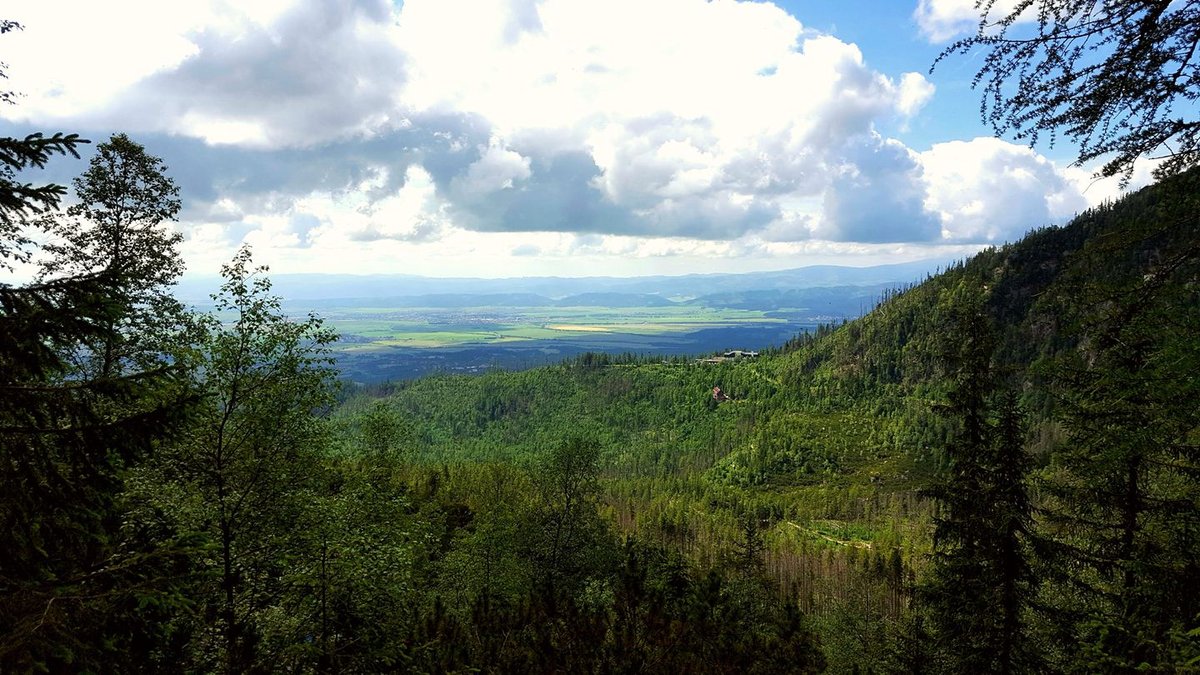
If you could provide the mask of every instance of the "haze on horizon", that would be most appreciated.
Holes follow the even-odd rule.
[[[1035,148],[995,138],[978,121],[978,95],[968,88],[974,66],[965,59],[927,71],[941,48],[975,27],[972,0],[814,3],[678,0],[583,3],[564,0],[291,2],[95,3],[19,0],[5,10],[26,29],[3,37],[10,87],[25,96],[0,110],[0,133],[76,132],[96,142],[123,131],[165,160],[183,192],[182,252],[192,275],[213,275],[243,242],[276,273],[413,274],[444,277],[633,276],[792,269],[815,264],[862,266],[961,256],[1070,216],[1118,194],[1115,180],[1092,181],[1092,167],[1071,167],[1071,147]],[[85,161],[55,160],[47,177],[65,183],[86,166]],[[1148,183],[1149,165],[1138,168],[1131,189]]]

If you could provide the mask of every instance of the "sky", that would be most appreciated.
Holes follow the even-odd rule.
[[[1054,223],[1120,194],[1114,180],[1094,181],[1092,166],[1073,166],[1072,146],[1048,148],[996,137],[979,120],[979,94],[970,87],[978,55],[956,56],[929,72],[935,58],[950,42],[975,30],[974,0],[797,0],[776,3],[723,0],[282,0],[108,1],[9,0],[2,13],[25,27],[0,38],[0,60],[7,64],[7,88],[22,93],[17,105],[0,107],[0,135],[65,131],[100,142],[122,131],[164,160],[181,191],[182,252],[191,274],[212,275],[244,243],[275,272],[390,273],[473,277],[635,275],[772,270],[819,264],[869,265],[961,256]],[[86,162],[59,158],[40,178],[65,183],[86,168]],[[1131,189],[1149,182],[1149,167],[1138,168]]]

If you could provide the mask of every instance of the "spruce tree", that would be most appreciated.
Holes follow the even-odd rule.
[[[983,295],[965,280],[941,297],[937,310],[944,325],[942,355],[950,385],[945,411],[956,427],[946,450],[946,470],[928,493],[938,501],[939,511],[935,521],[933,566],[930,575],[919,590],[921,605],[930,614],[932,638],[937,642],[937,661],[944,672],[1025,672],[1030,668],[1032,655],[1025,616],[1034,589],[1028,551],[1032,512],[1025,485],[1026,469],[1019,409],[1014,396],[1006,394],[997,399],[998,382],[992,363],[994,336]]]
[[[1117,222],[1078,253],[1061,281],[1045,298],[1043,312],[1060,318],[1075,344],[1050,363],[1048,377],[1056,397],[1056,416],[1067,432],[1065,444],[1053,455],[1044,480],[1046,530],[1051,540],[1048,561],[1061,583],[1047,592],[1048,617],[1057,630],[1059,668],[1083,672],[1182,668],[1200,647],[1200,595],[1186,591],[1200,586],[1200,390],[1200,247],[1194,234],[1200,230],[1200,178],[1193,171],[1159,185],[1155,202],[1135,217]]]
[[[178,428],[187,411],[188,389],[179,369],[163,368],[104,378],[72,377],[70,359],[88,344],[112,338],[110,327],[123,316],[125,279],[115,270],[105,270],[29,284],[0,284],[0,486],[0,665],[2,672],[47,669],[53,671],[121,670],[118,652],[149,662],[156,648],[160,609],[179,604],[175,580],[187,563],[173,533],[146,529],[122,498],[127,473]],[[33,221],[55,213],[65,189],[57,185],[35,185],[17,181],[18,170],[43,167],[53,155],[75,155],[82,140],[75,135],[0,138],[0,268],[31,259]],[[0,21],[0,34],[17,28],[17,24]]]

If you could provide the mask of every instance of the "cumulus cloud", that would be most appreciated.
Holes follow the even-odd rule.
[[[1088,206],[1076,184],[1068,180],[1054,164],[1026,146],[1017,145],[993,138],[976,138],[970,141],[956,141],[937,144],[919,156],[928,187],[927,207],[941,215],[942,240],[958,242],[998,242],[1017,238],[1031,228],[1060,222]]]
[[[916,115],[920,110],[932,97],[936,88],[920,73],[910,72],[904,74],[901,78],[898,89],[897,111],[906,118]]]
[[[817,232],[824,238],[840,241],[880,242],[927,241],[936,238],[940,232],[940,221],[936,214],[926,209],[923,167],[916,154],[897,141],[876,136],[856,141],[846,152],[847,162],[841,167],[825,195],[823,221]]]
[[[330,199],[322,194],[316,193],[298,203],[296,209],[321,214],[327,231],[343,234],[355,241],[377,241],[386,239],[408,242],[427,242],[437,240],[451,224],[446,214],[446,204],[439,198],[431,175],[417,164],[406,168],[403,187],[386,197],[377,199],[368,198],[373,188],[389,183],[387,172],[383,170],[366,184],[338,198]]]
[[[944,42],[953,38],[977,32],[980,21],[980,14],[976,6],[976,0],[920,0],[917,8],[914,13],[914,18],[926,38],[932,42]],[[1017,4],[1017,0],[996,0],[989,12],[989,18],[994,20],[1011,14]],[[1033,21],[1035,16],[1030,12],[1026,12],[1020,17],[1019,22]]]
[[[1130,191],[1140,189],[1154,182],[1153,172],[1166,158],[1151,159],[1145,158],[1135,162],[1133,173],[1125,189],[1120,186],[1121,176],[1114,176],[1106,178],[1098,178],[1098,173],[1101,168],[1099,164],[1089,167],[1070,166],[1064,170],[1064,177],[1071,182],[1086,200],[1088,208],[1116,200]]]
[[[61,3],[45,2],[6,3],[5,18],[23,23],[25,30],[4,35],[4,50],[11,87],[23,94],[20,105],[6,110],[4,115],[37,120],[77,119],[81,111],[92,111],[109,103],[118,95],[154,73],[171,69],[196,53],[196,47],[186,34],[196,26],[208,24],[215,18],[213,8],[194,3],[163,3],[152,0],[132,0],[119,6],[108,3],[75,3],[66,12]],[[71,59],[62,58],[63,53],[71,53]]]
[[[449,193],[462,226],[487,231],[543,230],[729,240],[782,219],[781,200],[818,196],[827,186],[830,166],[845,163],[837,154],[846,139],[871,133],[876,118],[914,115],[932,94],[932,85],[916,72],[894,80],[869,68],[857,47],[811,31],[774,5],[680,0],[649,4],[626,1],[597,5],[551,0],[536,4],[536,22],[523,2],[521,30],[510,30],[513,10],[504,2],[469,2],[480,20],[461,27],[461,2],[410,0],[399,14],[399,26],[411,78],[405,90],[411,104],[427,109],[453,109],[477,115],[491,124],[493,140],[466,173],[452,178]],[[787,228],[775,227],[772,236],[783,236]]]
[[[394,30],[390,5],[382,0],[302,3],[267,25],[246,24],[231,30],[211,26],[191,36],[197,52],[172,69],[154,74],[111,105],[106,113],[119,120],[144,119],[138,126],[151,127],[162,122],[166,131],[204,139],[208,142],[270,147],[317,144],[338,137],[367,134],[403,121],[393,100],[404,79],[404,59],[391,34]]]
[[[484,195],[501,190],[513,188],[515,181],[521,181],[530,177],[530,159],[510,149],[505,148],[497,139],[493,139],[488,147],[483,150],[479,159],[469,165],[464,173],[454,178],[452,182],[454,191],[475,195]]]
[[[120,128],[136,132],[161,131],[218,143],[266,147],[309,145],[349,135],[369,133],[403,121],[394,100],[404,81],[404,57],[396,41],[392,6],[384,0],[326,1],[287,5],[279,3],[189,3],[179,17],[169,14],[177,9],[157,3],[161,9],[123,5],[83,17],[72,17],[71,27],[81,19],[95,19],[83,41],[78,53],[87,53],[56,77],[28,81],[27,98],[19,113],[27,118],[66,118],[92,128]],[[20,46],[14,68],[36,74],[44,69],[35,64],[46,59],[45,50],[61,49],[57,33],[54,40]],[[35,15],[30,21],[58,31],[63,21]]]
[[[535,257],[541,255],[542,252],[540,248],[535,245],[529,244],[522,244],[515,247],[511,250],[511,255],[518,257]]]
[[[779,216],[764,227],[753,234],[764,242],[798,242],[811,239],[816,228],[816,215],[800,210],[794,210],[783,207]],[[817,207],[813,206],[814,212]]]
[[[560,232],[609,232],[638,230],[638,224],[630,212],[607,200],[594,183],[600,172],[588,152],[576,151],[535,158],[531,163],[529,175],[518,189],[498,190],[482,197],[456,193],[451,208],[456,223],[473,230],[499,232],[524,232],[537,231]]]
[[[478,231],[550,231],[729,240],[760,230],[773,239],[808,236],[809,228],[785,225],[805,220],[784,204],[820,199],[834,177],[857,171],[844,150],[872,137],[876,119],[916,115],[934,90],[917,72],[891,77],[871,69],[856,46],[810,30],[776,5],[727,0],[587,3],[559,0],[409,0],[397,10],[383,0],[277,3],[251,13],[213,1],[187,21],[174,23],[148,66],[121,66],[116,89],[102,100],[80,99],[74,117],[88,125],[161,134],[183,154],[164,153],[179,170],[193,219],[248,222],[247,216],[287,216],[316,192],[363,191],[361,211],[389,213],[414,166],[426,173],[437,199],[411,229],[395,230],[378,218],[367,224],[341,213],[344,228],[363,240],[384,237],[433,238],[446,223]],[[31,110],[45,113],[55,97],[39,94]],[[305,241],[281,228],[272,241]]]
[[[326,250],[336,260],[440,250],[470,254],[679,258],[802,255],[832,241],[843,252],[908,242],[988,242],[1059,216],[1080,203],[1076,185],[1038,155],[972,140],[965,151],[947,143],[919,155],[879,132],[883,121],[903,127],[932,101],[935,86],[919,73],[882,73],[856,45],[813,30],[772,3],[688,0],[581,2],[574,0],[408,0],[398,6],[384,0],[246,3],[212,0],[177,10],[148,2],[137,14],[82,8],[83,26],[31,3],[23,18],[31,27],[6,57],[15,76],[27,68],[38,76],[13,85],[31,94],[20,106],[0,110],[9,119],[55,120],[74,130],[127,130],[166,160],[183,190],[189,249],[251,241],[302,258]],[[915,16],[929,37],[960,29],[971,1],[922,0]],[[60,58],[61,42],[50,33],[65,30],[89,62],[55,80],[40,64]],[[997,194],[1012,202],[988,218]]]

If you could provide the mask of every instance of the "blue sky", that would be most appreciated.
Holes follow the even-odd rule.
[[[915,150],[925,151],[934,143],[951,138],[968,138],[991,134],[991,130],[980,122],[978,111],[978,98],[970,90],[972,71],[968,60],[956,59],[942,64],[934,75],[926,74],[944,45],[945,41],[931,41],[923,34],[914,16],[913,3],[882,0],[842,0],[834,2],[817,0],[799,0],[779,4],[794,16],[805,17],[807,26],[836,36],[859,47],[867,62],[886,72],[917,72],[927,75],[938,87],[921,114],[902,129],[893,124],[879,130],[894,135]]]
[[[1113,181],[1092,181],[1092,167],[1071,166],[1072,147],[1034,148],[996,138],[978,119],[978,95],[969,89],[976,59],[958,56],[928,73],[936,54],[974,25],[972,0],[797,0],[772,4],[714,0],[411,0],[403,4],[363,0],[160,3],[148,1],[96,3],[17,0],[4,13],[27,27],[0,40],[10,87],[25,94],[18,105],[0,109],[0,133],[72,130],[96,140],[124,131],[166,161],[186,203],[178,224],[190,273],[211,275],[241,244],[253,245],[256,259],[281,272],[403,273],[445,276],[626,275],[779,269],[815,264],[866,265],[962,254],[1018,237],[1029,228],[1057,222],[1119,193]],[[65,182],[85,165],[60,160],[48,176]],[[1145,184],[1148,167],[1141,167],[1133,185]]]

